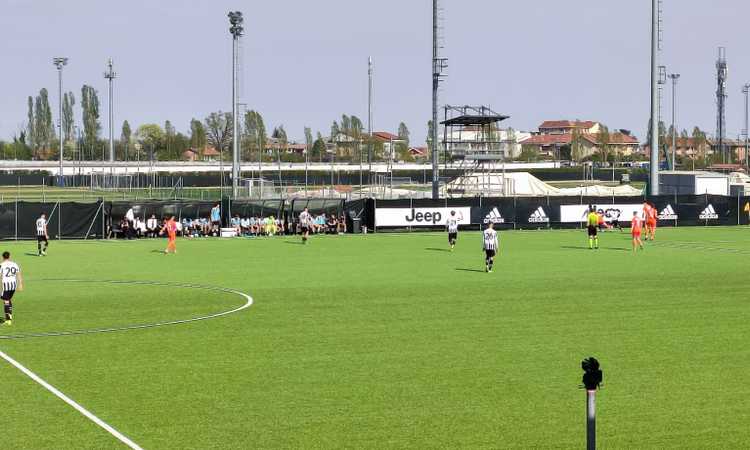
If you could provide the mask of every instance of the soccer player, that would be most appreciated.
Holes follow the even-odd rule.
[[[166,254],[170,253],[170,249],[175,255],[177,253],[176,248],[176,241],[177,225],[175,220],[175,216],[170,216],[170,217],[161,229],[160,234],[162,236],[166,230],[168,237],[168,243],[166,248],[164,252]]]
[[[36,230],[38,250],[38,256],[46,256],[46,251],[48,247],[48,233],[46,216],[43,212],[36,221]],[[41,246],[43,242],[44,246]]]
[[[306,244],[309,236],[310,230],[312,226],[312,217],[308,211],[307,207],[306,206],[299,216],[300,230],[302,234],[302,243]]]
[[[494,225],[491,221],[483,233],[483,249],[485,253],[485,265],[487,273],[491,273],[493,268],[494,260],[499,246],[497,233],[494,229]]]
[[[4,307],[4,325],[8,326],[12,325],[12,299],[16,290],[23,291],[23,283],[20,268],[16,263],[10,260],[10,253],[6,251],[2,255],[2,263],[0,263],[0,270],[2,273],[2,294],[0,297],[3,301]]]
[[[657,208],[653,204],[648,202],[644,202],[644,215],[646,227],[646,239],[652,241],[655,239],[656,226],[657,226],[658,213]]]
[[[598,215],[595,207],[590,207],[589,212],[587,216],[587,226],[589,246],[590,249],[599,249],[599,244],[597,230],[599,219],[599,215]]]
[[[446,221],[446,226],[448,233],[448,240],[450,247],[451,251],[453,251],[457,240],[457,236],[459,224],[459,217],[456,216],[456,210],[451,210],[450,215]]]
[[[643,226],[642,219],[638,216],[638,212],[634,210],[631,222],[632,248],[635,253],[638,245],[642,251],[644,249],[643,244],[641,239],[642,227]]]

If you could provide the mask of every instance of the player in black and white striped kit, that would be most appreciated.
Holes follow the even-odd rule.
[[[309,236],[310,231],[312,227],[312,217],[308,211],[308,207],[305,207],[298,217],[300,226],[300,231],[302,234],[302,240],[303,244],[306,244]]]
[[[36,221],[36,230],[38,249],[38,256],[46,256],[46,252],[48,245],[48,236],[46,215],[43,212],[40,217]],[[42,243],[45,245],[42,248]]]
[[[446,226],[448,234],[448,239],[451,250],[453,252],[456,243],[458,231],[459,223],[459,217],[456,216],[456,211],[452,210],[450,213],[450,215],[446,221]]]
[[[483,248],[486,258],[485,257],[486,272],[491,273],[493,268],[494,259],[498,250],[499,246],[497,233],[494,229],[494,225],[491,221],[483,233]]]
[[[4,307],[4,320],[3,325],[9,326],[12,325],[12,299],[16,290],[20,291],[23,290],[23,283],[20,268],[16,263],[10,260],[10,253],[6,251],[2,255],[3,260],[0,264],[0,270],[2,273],[2,294],[0,297],[3,301]]]

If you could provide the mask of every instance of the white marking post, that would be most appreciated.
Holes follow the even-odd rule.
[[[127,446],[134,450],[143,450],[140,446],[109,425],[66,395],[48,383],[5,353],[0,350],[0,357],[15,367],[27,376],[40,385],[72,407]]]

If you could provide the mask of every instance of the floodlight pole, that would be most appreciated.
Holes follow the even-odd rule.
[[[749,126],[749,107],[748,96],[750,92],[750,83],[744,85],[742,91],[744,95],[745,104],[744,127],[744,137],[745,157],[746,167],[750,172],[750,156],[748,153],[748,135],[750,131]]]
[[[237,199],[238,193],[239,163],[239,135],[238,100],[238,52],[239,40],[243,33],[243,20],[242,13],[238,11],[227,13],[230,21],[230,32],[233,38],[232,55],[232,119],[233,131],[232,174],[232,197]]]
[[[596,390],[587,389],[587,409],[586,407],[587,415],[587,450],[596,450],[596,417],[595,408]]]
[[[433,0],[433,47],[432,70],[432,127],[430,141],[431,139],[432,178],[432,198],[436,200],[439,199],[439,175],[438,152],[438,90],[443,62],[439,57],[439,48],[438,36],[439,32],[438,17],[438,0]]]
[[[650,142],[651,144],[650,153],[650,194],[653,196],[659,195],[659,125],[658,102],[658,70],[659,34],[660,23],[659,22],[659,0],[652,0],[652,19],[651,52],[651,134]]]
[[[113,69],[113,60],[110,58],[107,65],[107,70],[104,74],[104,77],[108,80],[109,88],[109,159],[111,172],[114,172],[115,151],[114,146],[114,133],[113,102],[113,82],[116,77],[116,74]]]
[[[368,183],[369,187],[368,188],[370,195],[372,195],[372,103],[373,81],[373,68],[372,57],[368,57]]]
[[[58,184],[62,187],[64,183],[63,172],[64,140],[62,124],[62,117],[63,101],[62,84],[63,80],[62,75],[63,67],[67,65],[68,59],[67,57],[53,57],[53,63],[57,68],[58,72],[59,102],[59,114],[58,118],[59,140],[59,171]]]

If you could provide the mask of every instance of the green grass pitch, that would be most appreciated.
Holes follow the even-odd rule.
[[[602,362],[605,384],[598,396],[598,443],[605,448],[747,448],[750,444],[750,344],[750,309],[748,305],[749,229],[736,227],[663,229],[643,253],[631,254],[628,232],[603,232],[600,251],[589,251],[583,231],[500,232],[501,251],[493,274],[484,273],[480,234],[461,233],[456,251],[449,253],[445,233],[315,237],[305,247],[295,238],[178,241],[178,255],[162,256],[163,240],[128,242],[52,242],[48,257],[35,257],[35,242],[4,243],[25,273],[26,289],[15,296],[13,327],[0,327],[1,335],[118,327],[201,316],[241,306],[245,300],[230,293],[161,285],[97,283],[103,280],[153,280],[230,287],[253,295],[255,305],[232,315],[194,323],[112,333],[0,340],[0,349],[146,449],[353,448],[583,448],[585,443],[585,394],[579,388],[582,358],[594,355]],[[2,391],[0,449],[43,449],[124,448],[118,441],[9,364],[0,360]],[[51,279],[91,280],[76,283]]]

